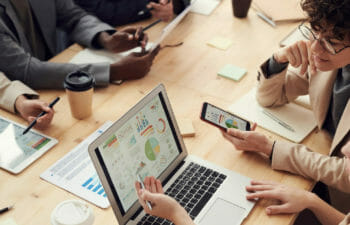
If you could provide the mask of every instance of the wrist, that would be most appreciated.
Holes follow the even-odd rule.
[[[264,143],[263,153],[265,153],[270,159],[274,146],[275,148],[275,141],[273,141],[266,137],[266,140],[264,141],[265,145]]]
[[[104,31],[100,33],[98,38],[98,42],[99,44],[102,48],[106,48],[106,44],[108,41],[109,36],[111,36],[106,32]]]
[[[306,192],[305,200],[306,202],[306,208],[307,208],[314,212],[315,211],[316,211],[321,204],[320,205],[320,201],[322,201],[317,195],[311,192]]]
[[[27,98],[23,95],[21,95],[17,97],[15,101],[15,105],[14,106],[15,112],[21,114],[23,105],[23,103]]]
[[[191,224],[192,222],[192,220],[185,209],[178,204],[177,203],[177,208],[173,211],[175,212],[173,217],[169,219],[176,225]]]

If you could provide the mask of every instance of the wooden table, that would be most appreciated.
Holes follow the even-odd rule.
[[[0,220],[10,217],[14,218],[19,225],[39,225],[50,224],[50,215],[55,206],[64,200],[77,197],[39,178],[40,174],[72,149],[107,120],[115,121],[156,85],[161,82],[165,85],[174,111],[178,118],[191,118],[196,132],[195,138],[185,138],[185,143],[190,154],[193,154],[254,179],[263,179],[272,180],[310,190],[314,183],[301,177],[282,172],[272,170],[267,159],[256,154],[244,153],[235,150],[233,146],[222,137],[218,129],[203,122],[199,119],[199,113],[203,102],[207,101],[225,109],[256,85],[257,67],[277,50],[279,41],[295,27],[298,23],[281,23],[275,29],[259,18],[251,8],[247,18],[239,19],[232,17],[231,1],[223,0],[217,9],[209,17],[190,13],[163,43],[172,43],[185,42],[181,47],[163,49],[156,58],[149,74],[143,79],[125,82],[121,86],[114,85],[96,90],[93,101],[93,114],[90,118],[79,121],[71,117],[68,101],[63,90],[40,90],[41,98],[49,102],[56,96],[60,96],[61,100],[55,107],[55,116],[51,127],[43,132],[58,139],[60,143],[20,174],[16,176],[0,170],[0,208],[12,204],[16,204],[14,209],[0,216]],[[272,201],[263,200],[258,202],[244,223],[248,225],[279,224],[291,224],[296,215],[287,215],[269,216],[265,215],[265,209]],[[248,73],[239,83],[216,76],[217,72],[228,62],[247,69]],[[302,142],[313,150],[326,154],[330,146],[330,140],[321,132],[315,131]],[[95,219],[95,224],[118,224],[111,208],[104,210],[90,204],[94,211]],[[210,47],[205,43],[215,36],[221,36],[232,40],[233,44],[228,50],[224,51]],[[75,44],[51,60],[54,62],[67,62],[83,48]],[[164,24],[150,29],[150,41],[154,40]],[[2,110],[0,114],[20,123],[26,124],[22,119]],[[257,129],[273,138],[282,139],[260,128]],[[149,24],[151,20],[138,23],[142,25]]]

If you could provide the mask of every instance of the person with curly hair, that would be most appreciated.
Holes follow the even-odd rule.
[[[350,212],[350,195],[341,192],[350,193],[350,182],[345,172],[346,164],[339,150],[350,138],[350,43],[350,0],[302,0],[301,5],[308,16],[307,22],[300,25],[299,30],[305,37],[307,41],[300,41],[279,50],[270,58],[260,66],[258,73],[258,85],[256,97],[259,104],[265,107],[277,107],[288,103],[294,100],[299,96],[309,94],[311,104],[315,119],[323,136],[333,140],[327,156],[313,152],[305,146],[285,141],[274,141],[257,131],[241,131],[233,129],[223,132],[223,136],[233,144],[237,150],[257,152],[262,153],[271,159],[271,165],[273,169],[291,172],[319,182],[315,187],[315,193],[322,195],[324,199],[343,212]]]

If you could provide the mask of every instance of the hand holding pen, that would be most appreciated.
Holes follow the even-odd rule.
[[[47,106],[42,103],[37,102],[31,102],[27,104],[33,104],[34,108],[32,110],[28,110],[27,115],[28,113],[28,120],[31,121],[30,125],[23,131],[23,135],[27,133],[31,128],[37,124],[37,128],[42,129],[49,125],[53,117],[53,106],[57,103],[60,98],[58,97]],[[37,113],[41,110],[40,114]],[[38,115],[35,118],[34,115]],[[27,100],[30,101],[34,101],[32,100]]]

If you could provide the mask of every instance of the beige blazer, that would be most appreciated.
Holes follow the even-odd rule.
[[[282,105],[294,100],[301,95],[309,94],[311,104],[319,129],[321,129],[326,117],[330,102],[334,82],[338,71],[319,72],[314,76],[308,78],[299,76],[296,70],[288,67],[280,73],[275,75],[267,80],[262,74],[266,74],[267,60],[259,69],[259,82],[257,92],[257,100],[262,106],[271,107]],[[333,186],[338,189],[345,192],[350,192],[350,183],[346,169],[345,160],[341,158],[325,156],[318,153],[313,152],[305,146],[287,142],[277,141],[275,145],[272,161],[272,169],[288,171],[317,181],[321,181],[330,186]],[[350,122],[350,102],[348,98],[347,104],[342,115],[332,143],[329,155],[336,149],[340,148],[343,143],[345,138],[349,138]]]
[[[31,98],[38,98],[39,94],[34,91],[19,81],[10,81],[1,71],[0,74],[0,107],[14,113],[15,111],[15,102],[18,96],[23,95],[25,95]]]
[[[341,223],[338,224],[340,225],[350,225],[350,215],[349,213]]]

